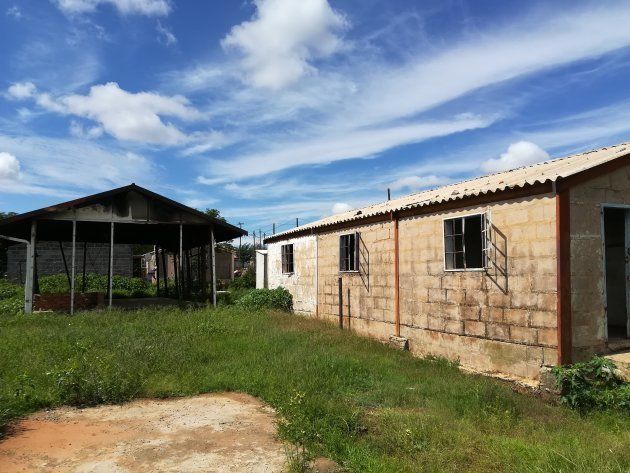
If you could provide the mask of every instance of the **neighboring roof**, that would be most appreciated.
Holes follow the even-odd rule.
[[[630,143],[622,143],[617,145],[611,146],[506,171],[490,174],[480,177],[416,193],[369,206],[341,213],[270,236],[264,241],[270,241],[306,231],[338,224],[410,209],[430,206],[508,190],[514,190],[545,183],[554,182],[582,172],[622,157],[630,155]]]
[[[173,200],[132,183],[129,185],[39,209],[20,214],[0,220],[0,234],[25,238],[24,230],[29,222],[33,220],[46,220],[46,216],[51,216],[75,208],[82,208],[101,203],[132,192],[142,195],[150,201],[155,201],[174,212],[182,212],[195,218],[197,222],[207,223],[208,226],[213,226],[215,230],[217,241],[224,241],[233,239],[247,234],[247,232],[223,220],[211,216]],[[174,220],[155,221],[151,223],[172,224]],[[152,226],[154,231],[158,230],[158,226]]]

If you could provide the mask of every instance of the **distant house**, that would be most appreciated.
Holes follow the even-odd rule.
[[[352,331],[408,345],[412,353],[444,356],[479,370],[537,379],[541,367],[582,360],[592,355],[630,346],[628,268],[624,255],[630,254],[630,143],[609,147],[453,184],[336,215],[267,238],[266,264],[258,265],[267,271],[257,279],[270,287],[284,286],[293,294],[295,310],[317,317],[334,320]]]
[[[216,268],[215,266],[216,276],[218,281],[228,282],[233,280],[234,276],[236,257],[235,251],[221,246],[217,246],[216,251]],[[152,282],[157,282],[156,262],[155,251],[153,251],[140,256],[139,268],[140,276]],[[167,267],[167,274],[169,279],[174,279],[175,271],[175,263],[173,255],[168,254],[165,259]],[[206,280],[211,280],[211,269],[207,268]],[[206,252],[210,252],[210,248],[206,248]]]

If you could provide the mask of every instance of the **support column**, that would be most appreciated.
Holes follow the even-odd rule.
[[[72,237],[71,260],[71,268],[70,301],[70,314],[73,315],[75,306],[75,286],[76,264],[76,227],[77,225],[76,218],[74,215],[72,223]]]
[[[160,289],[160,274],[159,253],[159,248],[156,244],[156,246],[154,246],[155,264],[156,282],[156,294],[158,297],[161,296]]]
[[[217,295],[216,274],[216,256],[215,245],[216,247],[215,240],[214,229],[212,226],[211,231],[211,270],[212,278],[212,302],[214,307],[218,306],[217,305]]]
[[[25,278],[25,301],[24,310],[25,314],[31,314],[33,310],[34,279],[35,250],[36,244],[37,222],[34,220],[31,224],[31,230],[30,241],[27,245],[26,273]]]
[[[114,223],[113,220],[110,224],[110,242],[109,275],[108,288],[109,294],[108,307],[111,311],[113,304],[113,272],[114,250]]]
[[[183,226],[180,222],[179,229],[179,252],[178,265],[177,270],[179,274],[178,281],[178,297],[180,305],[184,304],[183,303]]]

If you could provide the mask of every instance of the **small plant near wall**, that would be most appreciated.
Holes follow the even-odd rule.
[[[595,357],[588,361],[566,366],[554,367],[553,372],[561,392],[561,402],[566,405],[583,413],[595,410],[614,409],[625,411],[630,415],[630,383],[626,383],[616,375],[616,367],[612,361],[601,357]]]
[[[283,288],[277,288],[275,289],[255,289],[250,292],[236,301],[236,306],[257,309],[272,309],[285,311],[289,312],[293,310],[292,296],[290,292]]]

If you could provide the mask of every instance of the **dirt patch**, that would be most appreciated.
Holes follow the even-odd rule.
[[[255,398],[243,394],[229,393],[165,400],[141,400],[120,406],[103,406],[84,409],[62,408],[35,414],[20,422],[11,436],[0,443],[0,470],[5,473],[35,471],[78,472],[240,472],[280,472],[285,468],[286,460],[284,446],[275,436],[274,411]]]

